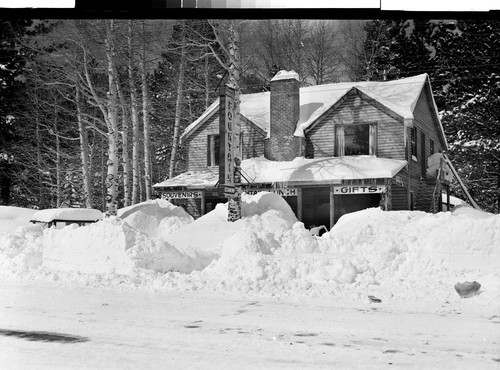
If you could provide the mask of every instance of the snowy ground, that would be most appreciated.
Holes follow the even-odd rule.
[[[0,288],[2,330],[35,331],[50,332],[76,337],[82,342],[68,343],[24,340],[14,336],[0,336],[0,362],[13,369],[42,368],[103,368],[110,369],[143,368],[263,369],[276,368],[311,369],[329,368],[348,369],[393,368],[434,369],[498,369],[500,365],[499,344],[500,317],[485,317],[463,307],[443,307],[432,313],[394,307],[388,304],[344,304],[330,300],[307,300],[245,299],[238,297],[211,295],[201,292],[166,292],[162,294],[86,287],[66,288],[50,283],[9,284],[1,283]]]
[[[90,226],[44,229],[26,224],[34,212],[8,207],[0,208],[0,347],[0,362],[13,369],[36,368],[202,368],[369,368],[500,369],[500,217],[462,206],[455,211],[432,215],[419,212],[384,212],[372,209],[344,216],[331,232],[319,238],[310,235],[281,198],[273,194],[261,193],[243,198],[244,218],[236,223],[226,223],[227,210],[223,205],[195,222],[181,209],[159,199],[121,210],[118,218],[106,219]],[[482,284],[479,293],[469,298],[461,298],[454,289],[456,282],[477,281]]]

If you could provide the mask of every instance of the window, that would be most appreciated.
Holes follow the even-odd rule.
[[[426,137],[424,132],[421,132],[421,173],[423,177],[426,177],[427,162],[426,159]]]
[[[336,128],[336,144],[337,156],[364,155],[376,155],[376,124],[352,124],[348,125],[338,125]]]
[[[412,158],[417,158],[417,129],[414,125],[411,130],[411,152]]]
[[[433,155],[435,151],[434,142],[431,138],[430,140],[430,155]]]
[[[220,135],[216,134],[217,135],[208,135],[207,138],[207,166],[218,166],[219,164],[220,142]]]

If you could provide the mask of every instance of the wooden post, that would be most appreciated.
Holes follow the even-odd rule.
[[[302,216],[302,188],[297,188],[297,217],[301,223],[303,219]]]
[[[201,204],[201,216],[205,215],[206,208],[205,197],[205,191],[202,191]]]
[[[447,211],[450,211],[451,207],[450,206],[450,188],[449,183],[446,187],[447,199]]]
[[[383,205],[383,210],[388,211],[392,210],[392,181],[388,180],[385,185],[386,187],[385,193],[381,194]]]
[[[332,186],[330,186],[330,230],[334,225],[334,217],[335,213],[334,204],[334,187]]]

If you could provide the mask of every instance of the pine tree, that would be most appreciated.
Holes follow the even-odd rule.
[[[31,25],[31,21],[21,19],[17,20],[0,19],[0,204],[9,205],[11,202],[11,188],[14,182],[15,172],[20,163],[16,158],[15,142],[18,140],[21,133],[17,126],[19,122],[19,116],[23,110],[23,105],[21,96],[24,85],[25,79],[23,78],[27,56],[21,46],[21,39],[27,32],[27,28]]]
[[[368,22],[366,48],[372,52],[373,57],[367,65],[367,79],[383,80],[405,77],[428,72],[449,145],[449,154],[468,190],[479,205],[486,210],[494,212],[500,211],[500,31],[500,21],[485,19],[483,20],[463,20],[456,22],[431,22],[423,20],[399,21],[394,20]],[[459,196],[463,196],[459,187],[453,187]]]
[[[459,20],[457,24],[440,22],[433,37],[433,45],[436,50],[436,69],[433,84],[442,113],[442,121],[447,134],[450,146],[450,153],[459,170],[461,176],[473,197],[483,209],[493,212],[500,213],[500,37],[500,20]]]

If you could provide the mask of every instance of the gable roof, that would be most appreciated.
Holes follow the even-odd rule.
[[[340,101],[346,94],[354,88],[360,92],[373,99],[401,118],[410,127],[414,118],[413,113],[419,97],[424,88],[431,92],[431,96],[436,119],[439,123],[441,133],[446,144],[444,131],[440,122],[435,102],[432,96],[428,74],[422,74],[397,80],[384,81],[347,82],[312,86],[300,88],[300,117],[294,135],[300,137],[304,137],[304,132],[334,105]],[[270,120],[270,92],[263,93],[245,94],[240,95],[240,112],[251,122],[269,134]],[[190,135],[216,112],[219,106],[219,99],[217,99],[200,117],[186,128],[180,140],[184,140]]]

